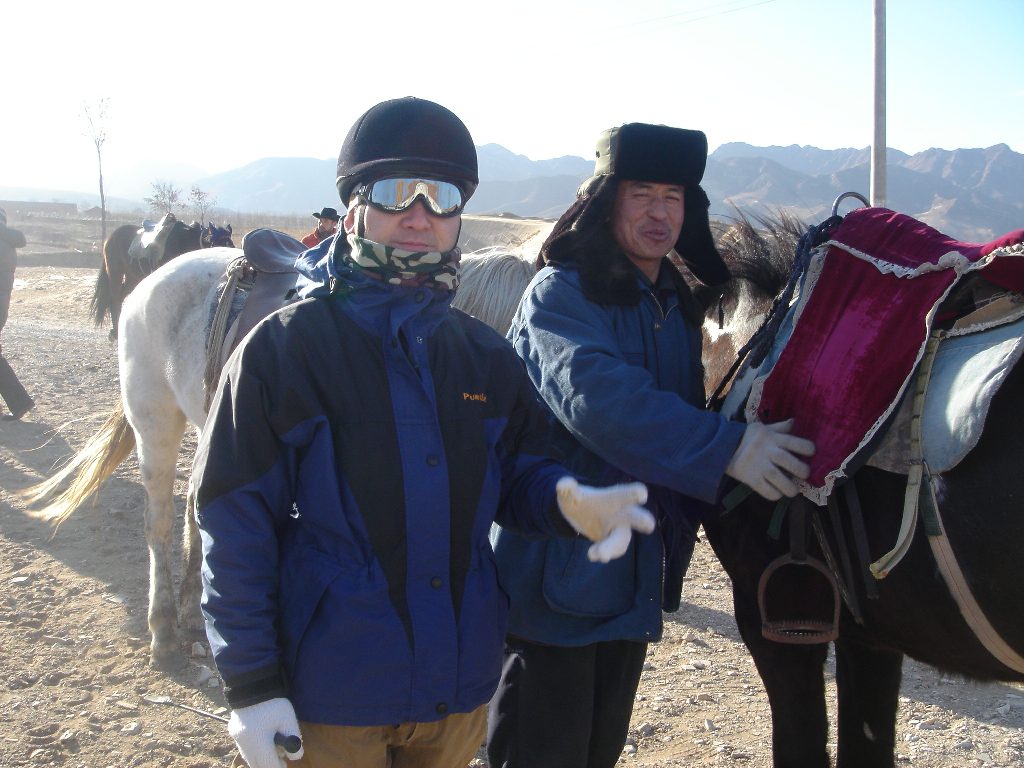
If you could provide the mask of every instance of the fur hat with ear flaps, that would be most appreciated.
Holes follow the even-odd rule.
[[[635,303],[640,299],[636,293],[634,272],[615,240],[609,226],[618,180],[629,180],[683,185],[685,219],[675,249],[697,279],[710,286],[728,281],[730,274],[715,246],[708,217],[709,199],[700,184],[706,166],[707,142],[704,132],[651,124],[631,123],[604,131],[598,139],[594,174],[581,185],[577,199],[554,226],[538,257],[538,267],[548,263],[577,263],[587,296],[603,303]]]

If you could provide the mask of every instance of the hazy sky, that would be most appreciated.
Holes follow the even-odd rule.
[[[272,156],[335,157],[349,125],[374,102],[410,94],[439,101],[464,119],[478,145],[493,142],[534,159],[591,154],[597,133],[609,126],[637,120],[703,129],[712,149],[725,142],[831,148],[869,146],[872,137],[874,0],[511,0],[501,4],[478,0],[389,0],[260,3],[231,0],[98,3],[18,0],[5,4],[0,62],[0,186],[28,186],[90,191],[96,187],[96,155],[82,115],[83,104],[108,99],[104,169],[113,196],[118,175],[178,162],[196,167],[197,178]],[[1003,142],[1024,153],[1024,0],[889,0],[887,11],[887,145],[911,153],[930,148],[986,147]]]

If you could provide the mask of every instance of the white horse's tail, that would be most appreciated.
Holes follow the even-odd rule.
[[[119,399],[115,408],[101,427],[78,453],[54,476],[40,483],[23,490],[18,494],[30,505],[47,504],[40,509],[27,511],[30,516],[53,522],[55,529],[98,491],[101,486],[135,447],[135,436],[125,416],[123,405]]]

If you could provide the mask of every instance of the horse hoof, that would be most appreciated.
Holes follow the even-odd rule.
[[[150,663],[150,667],[167,672],[176,671],[184,666],[185,660],[179,650],[176,642],[168,644],[151,645]]]
[[[177,672],[184,668],[185,664],[185,659],[176,652],[171,654],[151,654],[149,665],[153,669],[169,673]]]

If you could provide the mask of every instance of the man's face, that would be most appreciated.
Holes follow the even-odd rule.
[[[344,226],[346,233],[351,233],[355,230],[356,212],[359,207],[365,207],[365,237],[374,242],[408,251],[421,251],[445,252],[455,247],[461,226],[461,216],[442,217],[431,214],[424,202],[420,198],[406,210],[394,213],[385,212],[365,203],[350,206],[346,215]]]
[[[653,280],[657,275],[661,260],[674,246],[680,234],[684,219],[684,188],[678,185],[662,184],[627,180],[619,181],[612,216],[612,232],[617,242],[632,262]]]
[[[322,233],[331,234],[336,231],[338,222],[325,216],[319,219],[319,228]]]

